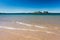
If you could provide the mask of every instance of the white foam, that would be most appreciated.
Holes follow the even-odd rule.
[[[26,25],[24,26],[29,26],[29,27],[31,26],[34,27],[32,26],[37,27],[42,29],[46,29],[47,27],[36,25],[29,24],[21,22],[16,21],[17,24]],[[47,31],[48,30],[45,31],[37,30],[25,29],[20,29],[22,30],[26,30],[33,31],[37,31],[44,32],[50,34],[57,34],[55,32]]]
[[[30,29],[26,29],[22,28],[24,29],[20,28],[16,28],[4,26],[0,26],[0,30],[2,28],[3,29],[14,30],[16,30],[27,31],[39,32],[43,32],[51,34],[55,34],[58,35],[55,33],[50,31],[46,31],[36,30]],[[59,33],[59,35],[60,35],[60,34]]]
[[[45,32],[45,31],[41,31],[42,30],[24,29],[24,28],[14,28],[14,27],[0,26],[0,28],[2,28],[2,29],[8,29],[8,30],[22,30],[22,31],[41,31],[41,32]],[[46,32],[47,32],[47,31]]]
[[[15,22],[22,25],[31,26],[33,25],[21,22]]]
[[[13,30],[18,30],[29,31],[40,31],[38,30],[28,29],[16,28],[4,26],[0,26],[0,28],[4,29]]]
[[[44,32],[48,33],[52,33],[54,32],[46,31]]]
[[[16,30],[16,28],[8,27],[4,26],[0,26],[0,28],[5,29],[7,29]]]
[[[35,25],[35,27],[42,28],[46,28],[46,27]]]
[[[36,25],[34,25],[21,22],[16,21],[17,24],[19,24],[27,26],[32,26],[40,28],[47,28],[42,26]]]

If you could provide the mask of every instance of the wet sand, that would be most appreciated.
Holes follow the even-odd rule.
[[[36,25],[22,22],[15,22],[17,21],[13,22],[8,22],[4,21],[6,22],[1,21],[0,24],[0,40],[60,40],[60,27],[58,27],[54,25],[52,25],[46,24],[42,26],[43,25]],[[8,25],[7,26],[7,24],[8,24]]]

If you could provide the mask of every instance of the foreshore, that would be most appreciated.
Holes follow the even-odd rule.
[[[53,27],[50,24],[49,27],[48,26],[42,26],[42,25],[33,25],[33,24],[28,24],[29,23],[19,22],[19,21],[15,21],[15,22],[7,22],[4,24],[4,23],[2,23],[0,24],[0,40],[60,40],[60,31],[59,31],[60,30],[60,27]],[[15,25],[13,26],[13,25]],[[16,26],[14,27],[14,26]],[[8,24],[8,25],[7,25]],[[19,27],[18,27],[19,26]],[[51,27],[50,27],[51,26]]]

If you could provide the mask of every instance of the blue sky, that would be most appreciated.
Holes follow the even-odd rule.
[[[0,12],[5,13],[15,13],[26,12],[30,12],[39,11],[43,11],[56,12],[60,12],[60,0],[0,0]]]

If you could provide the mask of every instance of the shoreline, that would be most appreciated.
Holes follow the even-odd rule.
[[[0,40],[41,40],[39,39],[44,40],[60,40],[60,36],[59,38],[60,34],[59,31],[60,32],[60,31],[56,30],[57,29],[51,29],[52,27],[51,28],[49,27],[43,26],[39,25],[41,26],[35,25],[30,24],[17,21],[16,21],[14,25],[19,24],[20,27],[18,29],[16,26],[16,28],[12,26],[0,26]],[[25,26],[22,28],[20,28],[22,24],[23,25]],[[27,25],[28,27],[28,28],[26,27]],[[57,31],[59,32],[55,32],[56,31]],[[31,28],[29,28],[30,26]],[[25,28],[24,29],[24,27],[25,27]],[[34,28],[32,28],[32,27],[33,27]],[[56,37],[56,38],[55,39],[55,37]]]

